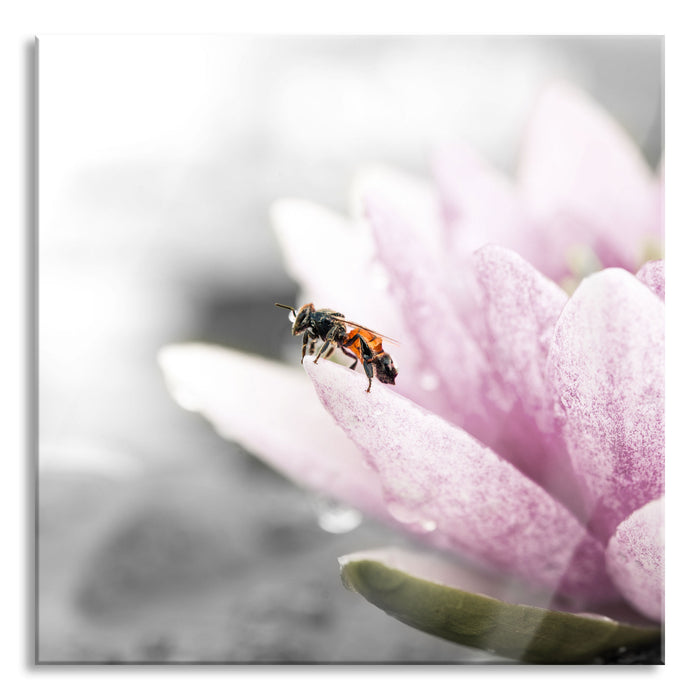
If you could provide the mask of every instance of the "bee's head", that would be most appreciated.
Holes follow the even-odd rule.
[[[274,304],[279,307],[290,310],[290,321],[292,321],[292,334],[297,335],[303,333],[310,325],[310,313],[315,310],[313,304],[307,304],[299,308],[298,312],[293,306],[276,303]]]
[[[376,375],[380,382],[387,384],[395,384],[395,379],[398,373],[398,372],[389,353],[381,352],[374,358],[373,362],[375,366]]]
[[[296,313],[296,317],[292,327],[292,332],[294,335],[298,335],[302,333],[310,327],[310,315],[316,309],[312,303],[301,306]]]

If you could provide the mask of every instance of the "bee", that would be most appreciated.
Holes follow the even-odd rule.
[[[355,360],[349,368],[354,370],[360,360],[370,383],[365,391],[370,392],[372,380],[375,375],[380,382],[393,385],[398,372],[390,355],[383,350],[383,341],[396,342],[389,338],[351,321],[347,320],[343,314],[326,308],[316,310],[313,304],[306,304],[297,309],[291,306],[275,303],[278,307],[290,310],[294,316],[292,335],[302,335],[302,363],[308,348],[310,354],[314,354],[317,341],[322,343],[314,359],[315,364],[321,358],[328,358],[335,349],[339,349],[347,356]]]

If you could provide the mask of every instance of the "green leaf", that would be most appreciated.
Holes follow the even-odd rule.
[[[658,643],[661,637],[661,627],[624,624],[602,616],[563,612],[528,605],[508,603],[482,594],[469,592],[414,576],[389,566],[367,553],[368,557],[357,555],[341,558],[341,576],[346,587],[362,595],[371,603],[407,625],[459,644],[492,652],[500,656],[528,663],[551,664],[585,663],[620,649],[639,649]]]

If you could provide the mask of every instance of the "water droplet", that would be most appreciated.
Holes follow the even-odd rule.
[[[334,534],[343,534],[351,531],[357,528],[362,522],[362,514],[357,510],[339,502],[325,497],[318,496],[313,499],[313,505],[319,527],[325,531]]]
[[[437,528],[437,523],[433,520],[426,519],[419,522],[422,529],[427,532],[434,532]]]
[[[408,507],[397,501],[392,501],[387,504],[387,508],[391,515],[398,521],[408,526],[410,530],[429,532],[435,531],[437,527],[437,523],[433,520],[424,517],[417,511]]]
[[[387,504],[387,508],[390,514],[398,521],[404,523],[408,523],[415,522],[417,516],[415,512],[399,502],[395,501],[392,501]]]
[[[435,373],[427,371],[423,373],[420,377],[419,382],[422,389],[426,391],[435,391],[439,387],[440,383],[440,379]]]
[[[293,324],[295,320],[295,312],[291,310],[290,309],[288,316],[289,321]]]

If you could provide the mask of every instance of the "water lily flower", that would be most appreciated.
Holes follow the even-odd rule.
[[[214,346],[184,345],[165,348],[159,358],[170,386],[183,405],[202,412],[223,436],[235,440],[302,486],[325,493],[411,533],[421,545],[448,557],[439,559],[391,549],[356,553],[340,559],[345,583],[397,618],[431,633],[530,662],[586,660],[609,649],[657,641],[664,613],[664,342],[663,185],[615,124],[586,98],[565,85],[547,91],[531,121],[516,182],[510,182],[467,149],[442,149],[437,156],[435,186],[377,167],[363,174],[353,192],[354,217],[349,220],[308,202],[287,200],[276,203],[272,214],[290,274],[301,284],[301,300],[331,307],[402,342],[388,347],[400,372],[393,387],[375,382],[367,394],[365,376],[335,362],[305,358],[302,369]],[[616,618],[578,614],[605,611]]]

